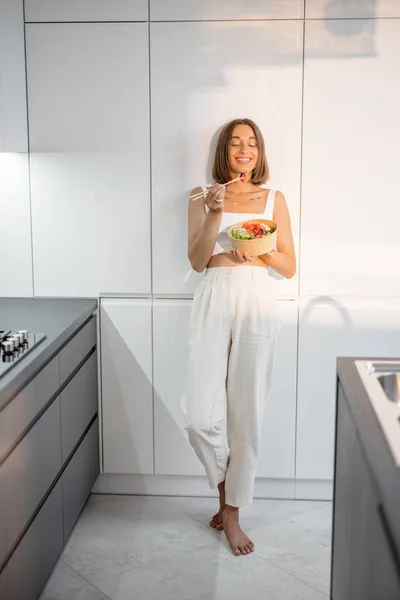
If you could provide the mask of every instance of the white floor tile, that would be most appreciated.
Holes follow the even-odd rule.
[[[110,577],[161,559],[169,558],[178,552],[186,550],[192,554],[198,547],[220,539],[219,534],[189,518],[160,500],[149,497],[117,496],[92,496],[82,515],[72,536],[62,556],[64,561],[88,580],[95,585],[99,578]]]
[[[57,564],[48,583],[45,588],[39,600],[107,600],[107,596],[94,587],[73,570],[61,560]]]
[[[327,600],[325,595],[270,564],[254,554],[246,556],[235,557],[223,544],[215,543],[196,549],[193,553],[183,552],[167,560],[160,561],[139,569],[135,569],[122,575],[103,580],[99,586],[112,600],[187,600],[230,600],[237,597],[241,600],[254,600],[258,598],[265,600]]]
[[[280,568],[328,595],[330,586],[331,531],[332,506],[329,504],[316,509],[267,526],[252,532],[252,539],[255,544],[257,554]]]

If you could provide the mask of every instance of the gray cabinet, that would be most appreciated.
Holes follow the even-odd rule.
[[[67,540],[85,503],[96,480],[99,470],[99,448],[98,419],[96,418],[78,449],[69,463],[62,476],[64,517],[64,540]]]
[[[61,482],[59,482],[52,491],[7,564],[5,569],[0,575],[0,580],[6,591],[5,600],[32,600],[38,598],[56,561],[62,550],[63,546],[62,511],[62,495]]]
[[[332,572],[332,600],[395,600],[400,599],[400,574],[396,557],[385,522],[384,508],[381,503],[380,497],[361,444],[341,386],[339,384],[338,391],[337,428],[336,435],[335,495],[334,502]]]
[[[59,398],[57,398],[42,416],[0,468],[5,474],[4,480],[5,488],[5,505],[4,509],[6,524],[7,553],[13,547],[19,536],[28,523],[59,472],[61,467],[60,412]]]
[[[37,600],[66,541],[88,497],[99,472],[98,399],[96,337],[96,318],[92,317],[62,349],[0,413],[0,600]]]
[[[63,462],[67,459],[82,435],[91,420],[97,411],[98,405],[97,364],[97,352],[94,352],[87,360],[73,378],[63,390],[60,395],[61,403],[61,428],[62,450],[62,458]]]
[[[59,379],[58,358],[54,358],[51,362],[47,364],[25,388],[21,390],[5,408],[0,412],[0,464],[32,424],[51,399],[56,394],[59,387]]]
[[[79,364],[88,354],[96,344],[96,320],[93,316],[89,321],[72,339],[61,351],[59,355],[59,372],[60,384],[64,383],[66,379],[70,376]]]

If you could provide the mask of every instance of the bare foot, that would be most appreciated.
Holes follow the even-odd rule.
[[[223,528],[230,547],[234,555],[244,555],[252,553],[254,550],[254,544],[242,530],[239,524],[239,509],[231,506],[227,505],[222,514]]]
[[[218,487],[219,493],[219,497],[220,509],[212,518],[209,524],[212,527],[221,532],[223,528],[222,517],[222,513],[225,507],[225,482],[222,482]]]
[[[209,524],[213,528],[219,531],[222,531],[223,527],[222,520],[222,511],[220,510],[213,516]]]

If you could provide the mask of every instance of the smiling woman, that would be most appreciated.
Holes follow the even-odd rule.
[[[266,189],[269,172],[263,137],[257,125],[249,119],[235,119],[223,128],[217,144],[213,172],[216,183],[211,189],[197,187],[192,194],[204,192],[194,201],[189,199],[189,227],[188,254],[193,268],[200,272],[207,268],[206,275],[196,292],[193,303],[190,330],[188,370],[185,393],[182,404],[189,440],[205,469],[211,489],[218,487],[221,507],[209,524],[219,530],[224,530],[233,553],[237,555],[253,553],[254,545],[239,525],[239,508],[252,502],[255,473],[258,456],[263,415],[271,384],[274,363],[280,339],[280,326],[274,289],[269,277],[268,265],[286,277],[292,277],[297,269],[289,215],[285,199],[280,191]],[[232,247],[228,231],[239,221],[251,222],[257,218],[276,229],[276,249],[261,256],[253,256]],[[227,428],[229,449],[225,447],[221,426],[228,410]]]

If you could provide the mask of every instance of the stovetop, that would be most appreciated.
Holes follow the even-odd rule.
[[[16,364],[19,364],[30,351],[43,341],[47,337],[45,334],[33,333],[23,330],[16,331],[4,329],[5,330],[0,330],[0,378]]]

